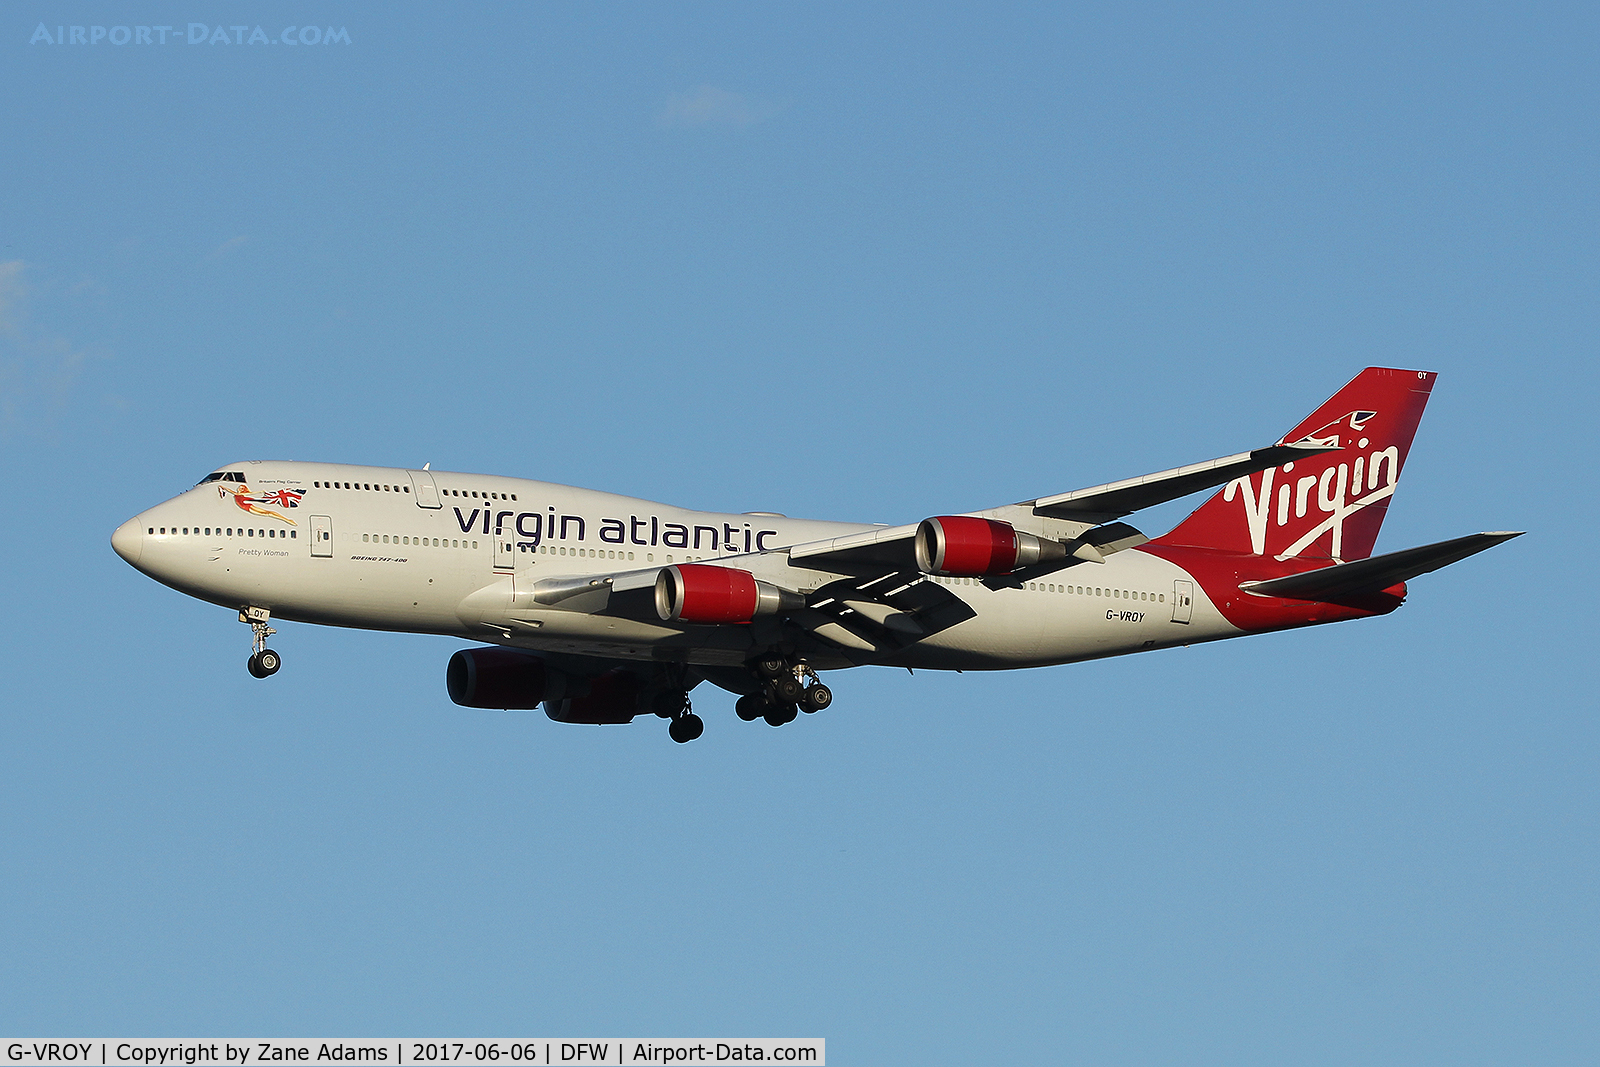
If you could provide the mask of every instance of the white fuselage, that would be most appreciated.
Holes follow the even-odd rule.
[[[274,618],[351,627],[445,635],[539,650],[621,659],[673,659],[707,665],[739,665],[758,648],[750,627],[706,627],[582,610],[584,597],[550,605],[535,599],[535,583],[552,579],[603,578],[689,562],[725,562],[781,587],[808,594],[842,578],[840,573],[791,563],[786,546],[872,531],[874,526],[764,515],[697,512],[639,499],[518,478],[316,463],[252,461],[223,468],[243,475],[243,482],[208,481],[142,513],[118,529],[112,544],[135,567],[183,593],[233,609],[266,608]],[[817,668],[872,662],[936,669],[990,669],[1053,664],[1238,635],[1181,567],[1137,549],[1107,556],[1104,563],[1078,563],[1033,581],[995,588],[973,579],[930,578],[971,607],[972,617],[892,652],[813,657]],[[1175,612],[1174,585],[1181,582],[1193,600]]]

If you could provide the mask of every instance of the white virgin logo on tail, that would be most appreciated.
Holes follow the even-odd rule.
[[[1399,454],[1395,445],[1355,458],[1353,466],[1343,463],[1277,486],[1276,509],[1272,508],[1275,476],[1281,471],[1287,475],[1293,472],[1294,463],[1262,471],[1259,488],[1250,476],[1232,481],[1224,488],[1223,499],[1231,502],[1237,494],[1242,498],[1253,554],[1265,555],[1268,526],[1287,527],[1292,506],[1295,520],[1307,516],[1314,489],[1317,508],[1328,517],[1304,534],[1275,558],[1282,560],[1296,557],[1324,534],[1331,532],[1331,556],[1342,561],[1344,522],[1349,516],[1393,494],[1399,475]],[[1340,447],[1346,426],[1351,434],[1360,432],[1377,412],[1357,410],[1349,413],[1300,439],[1304,442]],[[1355,442],[1357,448],[1367,448],[1367,437]]]

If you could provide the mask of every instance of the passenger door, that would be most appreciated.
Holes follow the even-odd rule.
[[[1193,586],[1192,582],[1184,580],[1174,580],[1173,588],[1172,622],[1187,624],[1191,621]]]
[[[408,474],[411,480],[417,505],[421,508],[432,509],[437,509],[441,507],[441,501],[434,481],[429,471],[408,470]]]
[[[499,572],[509,572],[514,569],[515,530],[511,522],[511,517],[507,516],[507,525],[493,530],[494,559],[494,569]]]
[[[314,557],[333,557],[332,521],[330,516],[322,515],[311,515],[310,520],[311,546],[310,554]]]

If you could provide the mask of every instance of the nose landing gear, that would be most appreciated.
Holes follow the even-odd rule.
[[[658,717],[670,720],[668,730],[670,739],[681,744],[700,738],[704,730],[704,722],[692,709],[688,690],[682,687],[682,671],[669,676],[668,687],[656,693],[651,700],[651,709]]]
[[[280,669],[282,661],[278,653],[266,647],[266,640],[277,632],[267,623],[271,613],[264,608],[248,607],[240,611],[238,620],[252,626],[253,652],[246,664],[250,674],[257,678],[265,678],[274,674]]]

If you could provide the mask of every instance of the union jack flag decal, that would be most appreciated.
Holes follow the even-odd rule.
[[[282,489],[267,493],[258,498],[258,502],[265,504],[270,504],[287,508],[296,508],[304,495],[304,490],[294,489]]]

